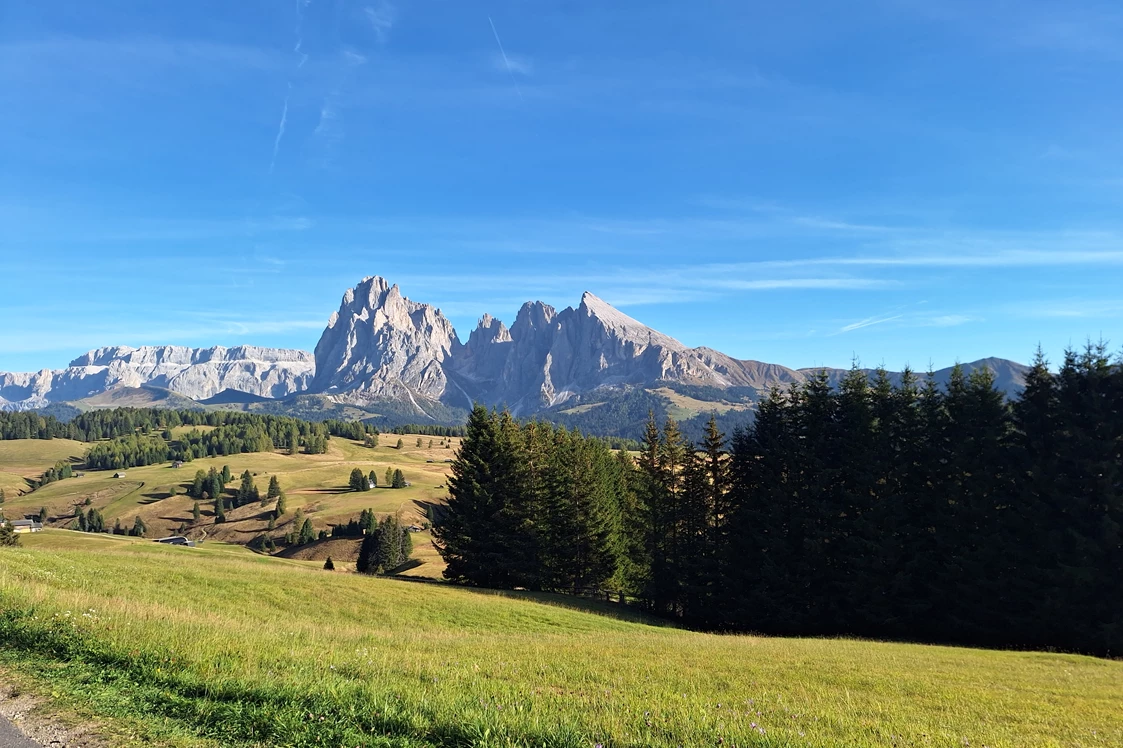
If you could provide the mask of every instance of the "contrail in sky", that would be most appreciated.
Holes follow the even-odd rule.
[[[285,98],[281,117],[277,134],[275,138],[274,147],[269,169],[269,173],[272,174],[274,170],[276,160],[285,130],[287,118],[287,114],[289,99],[291,92],[291,82],[289,85],[289,93],[287,93]]]
[[[498,46],[503,60],[520,100],[524,100],[513,70],[506,54],[492,18],[488,16],[489,23]]]

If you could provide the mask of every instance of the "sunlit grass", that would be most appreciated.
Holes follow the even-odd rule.
[[[113,478],[115,471],[83,471],[85,476],[55,482],[29,494],[16,496],[28,486],[22,475],[37,476],[64,456],[81,456],[89,445],[66,440],[0,441],[0,486],[7,488],[6,514],[12,518],[36,513],[44,506],[56,527],[69,525],[76,504],[97,508],[111,527],[118,518],[124,528],[131,528],[137,515],[142,518],[152,538],[175,533],[182,525],[193,526],[192,508],[195,501],[184,494],[196,471],[229,466],[235,478],[248,469],[264,494],[273,475],[288,496],[288,514],[276,521],[275,537],[287,532],[298,508],[312,521],[316,531],[330,529],[331,524],[347,522],[369,507],[381,514],[401,514],[407,522],[424,522],[424,505],[444,501],[448,463],[459,440],[453,439],[451,448],[439,448],[440,437],[382,434],[380,447],[373,449],[343,438],[330,439],[326,455],[288,455],[281,451],[230,455],[196,460],[176,469],[169,463],[129,468],[124,478]],[[214,526],[210,502],[201,502],[202,521],[197,529],[214,539],[246,544],[266,531],[273,506],[261,507],[255,503],[227,513],[228,523]],[[382,483],[387,468],[401,469],[412,485],[403,489],[378,488],[367,492],[352,492],[347,485],[350,471],[356,467],[367,473],[373,470]],[[418,548],[418,556],[424,563],[423,575],[440,576],[443,564],[427,546]],[[404,442],[401,450],[394,448],[399,438]]]
[[[866,642],[707,635],[599,615],[516,596],[327,572],[214,544],[195,549],[161,547],[147,542],[53,531],[27,538],[26,548],[0,550],[0,602],[5,661],[91,709],[130,721],[146,740],[188,745],[278,745],[679,746],[872,746],[876,745],[1123,746],[1123,663],[1083,657]]]

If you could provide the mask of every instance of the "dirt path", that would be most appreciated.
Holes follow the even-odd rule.
[[[109,744],[82,727],[68,727],[41,708],[42,701],[4,684],[0,689],[0,748],[105,748]],[[6,675],[0,670],[0,679]]]
[[[42,744],[32,741],[25,736],[5,718],[0,715],[0,748],[39,748]]]

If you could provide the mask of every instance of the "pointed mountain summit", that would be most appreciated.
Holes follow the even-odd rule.
[[[381,276],[369,276],[345,293],[338,311],[333,314],[315,349],[316,374],[310,389],[314,392],[334,395],[339,402],[365,403],[383,400],[409,400],[424,413],[424,408],[415,399],[439,400],[449,387],[443,363],[462,348],[451,324],[439,310],[427,304],[414,302],[403,296],[397,285],[391,285]]]
[[[175,346],[113,347],[92,350],[61,370],[21,374],[0,373],[0,410],[40,408],[52,403],[83,400],[120,388],[161,388],[197,400],[243,403],[310,393],[340,405],[357,405],[386,420],[402,423],[418,421],[459,422],[474,402],[507,407],[518,416],[532,415],[551,408],[562,410],[582,401],[639,388],[652,390],[670,386],[702,386],[710,398],[721,398],[715,391],[746,387],[733,398],[739,401],[776,385],[785,386],[806,381],[817,369],[796,370],[773,364],[736,359],[707,347],[692,348],[641,323],[590,292],[584,292],[578,305],[560,311],[540,301],[525,302],[510,327],[485,313],[463,345],[441,309],[411,300],[383,277],[370,275],[344,293],[313,353],[246,346],[198,349]],[[966,371],[985,366],[995,372],[1000,389],[1012,394],[1021,388],[1027,368],[998,358],[964,365]],[[837,383],[847,370],[827,370],[829,382]],[[949,370],[934,373],[938,382],[946,380]]]

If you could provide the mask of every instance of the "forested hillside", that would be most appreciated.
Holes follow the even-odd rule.
[[[825,374],[765,398],[753,426],[728,440],[712,422],[700,444],[689,444],[674,421],[650,422],[639,460],[610,455],[599,442],[539,425],[520,426],[509,417],[475,408],[452,474],[448,511],[437,531],[451,579],[468,584],[560,590],[592,586],[639,598],[654,611],[706,628],[806,635],[843,634],[1014,647],[1052,647],[1105,654],[1123,652],[1123,610],[1118,589],[1123,573],[1123,373],[1100,346],[1067,355],[1057,374],[1038,356],[1021,398],[1009,404],[986,369],[952,372],[946,387],[905,374],[896,385],[883,373],[872,381],[857,368],[833,390]]]

